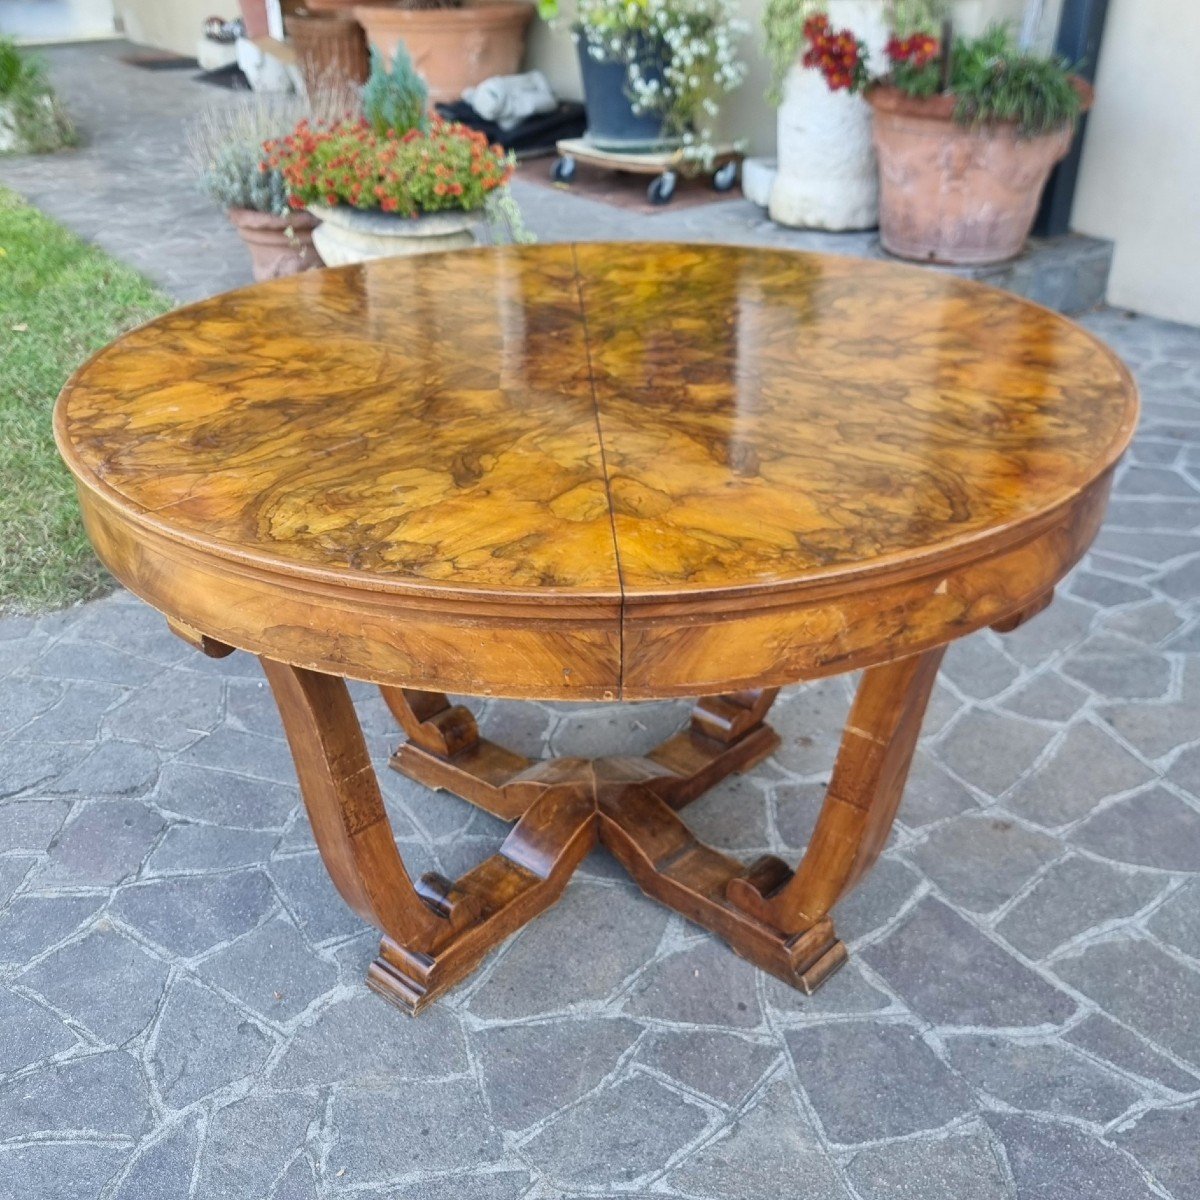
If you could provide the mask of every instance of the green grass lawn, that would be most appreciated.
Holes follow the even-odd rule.
[[[52,409],[56,396],[69,375],[88,355],[124,331],[170,308],[171,302],[134,271],[83,242],[24,203],[11,192],[0,187],[0,614],[27,613],[62,607],[104,591],[111,583],[92,553],[80,523],[73,485],[57,454],[52,435]]]

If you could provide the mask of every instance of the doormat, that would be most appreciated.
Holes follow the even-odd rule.
[[[197,81],[229,90],[240,91],[250,91],[251,87],[247,78],[235,62],[210,71],[201,72],[193,77]]]
[[[168,70],[185,69],[196,70],[199,64],[197,59],[164,52],[147,51],[120,56],[120,61],[126,64],[148,70]]]
[[[570,185],[554,182],[550,175],[555,156],[529,159],[518,163],[515,178],[559,192],[605,203],[624,210],[646,215],[654,215],[742,198],[740,185],[724,193],[715,190],[707,174],[691,179],[680,177],[672,199],[665,205],[655,205],[648,199],[647,188],[653,177],[602,169],[582,163],[578,164],[575,176]]]

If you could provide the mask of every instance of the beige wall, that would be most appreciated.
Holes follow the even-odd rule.
[[[172,51],[181,55],[194,56],[204,21],[208,16],[217,15],[229,19],[239,14],[237,0],[115,0],[116,15],[123,24],[124,36],[137,43]]]
[[[1200,72],[1200,7],[1195,0],[1111,0],[1097,81],[1097,101],[1090,119],[1072,223],[1079,231],[1116,240],[1116,252],[1109,290],[1110,303],[1162,317],[1200,325]]]

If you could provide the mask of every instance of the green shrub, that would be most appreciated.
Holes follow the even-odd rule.
[[[73,125],[54,93],[41,62],[24,54],[10,39],[0,38],[0,135],[8,134],[3,140],[12,142],[8,152],[49,152],[76,144],[78,137]]]
[[[422,130],[429,128],[428,88],[417,73],[403,45],[397,44],[390,70],[386,69],[376,49],[371,48],[371,72],[362,96],[363,114],[375,132],[382,135],[390,131],[403,134],[415,129]]]

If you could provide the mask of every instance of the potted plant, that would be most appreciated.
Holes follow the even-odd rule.
[[[483,133],[429,115],[427,93],[401,46],[397,48],[389,72],[375,54],[372,74],[363,95],[363,115],[331,121],[301,120],[291,133],[264,146],[267,168],[279,173],[294,208],[306,208],[321,221],[313,237],[323,260],[330,265],[458,248],[475,244],[475,229],[486,220],[509,225],[517,240],[526,240],[518,211],[507,189],[515,164],[501,146],[489,145]]]
[[[389,63],[397,46],[403,45],[417,70],[426,83],[434,103],[451,103],[460,99],[464,91],[493,76],[515,74],[519,69],[524,52],[526,32],[535,10],[527,0],[482,0],[466,3],[462,0],[393,0],[389,3],[358,4],[352,13],[365,30],[369,43]]]
[[[820,72],[831,91],[865,95],[872,112],[872,138],[880,166],[880,244],[898,257],[956,265],[985,265],[1016,257],[1028,237],[1049,172],[1069,148],[1076,121],[1091,97],[1090,89],[1062,60],[1020,50],[1007,26],[994,25],[978,38],[954,38],[950,20],[942,22],[940,38],[930,31],[931,0],[893,0],[893,29],[885,47],[881,72],[873,73],[871,49],[849,29],[835,29],[824,10],[808,16],[802,30],[805,63]],[[895,18],[900,10],[908,15],[908,33]]]
[[[294,100],[269,93],[252,93],[234,103],[206,110],[187,128],[190,159],[204,191],[223,206],[250,253],[254,280],[259,281],[283,277],[322,265],[311,239],[316,219],[291,204],[280,172],[266,164],[263,143],[295,123],[300,109]]]
[[[736,89],[745,79],[746,67],[737,54],[737,41],[747,26],[735,16],[733,0],[579,0],[570,29],[578,51],[586,103],[589,139],[601,148],[626,151],[680,145],[697,157],[705,158],[711,146],[707,126],[719,111],[719,97]],[[539,11],[550,21],[559,15],[558,0],[542,0]]]
[[[0,153],[36,153],[53,151],[76,144],[78,139],[74,126],[54,94],[41,63],[24,55],[11,40],[0,38]]]
[[[1065,61],[1020,51],[1006,28],[994,27],[976,39],[894,39],[888,45],[889,75],[867,93],[874,114],[874,137],[881,173],[881,243],[889,252],[908,259],[965,265],[989,264],[1019,255],[1030,232],[1050,171],[1069,149],[1077,120],[1092,96],[1088,84],[1072,75]]]

